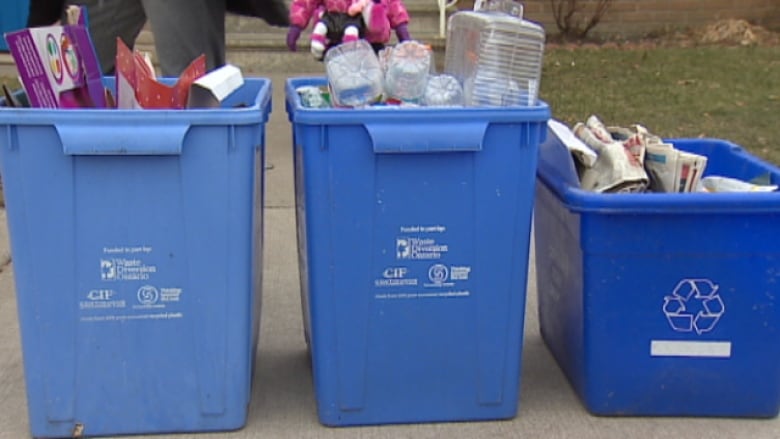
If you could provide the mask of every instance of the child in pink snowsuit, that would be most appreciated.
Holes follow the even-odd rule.
[[[368,24],[360,13],[354,15],[350,14],[350,8],[356,0],[292,0],[290,8],[290,25],[287,36],[287,44],[290,51],[297,51],[297,41],[302,31],[313,18],[317,21],[312,32],[312,52],[316,59],[322,59],[327,49],[343,42],[352,41],[365,37],[376,51],[381,50],[389,40],[389,32],[376,32],[376,29],[365,29]],[[383,29],[394,29],[399,42],[411,39],[408,29],[409,15],[402,0],[367,0],[374,3],[374,10],[382,11],[381,15],[375,16],[370,20],[375,27],[378,20],[383,20]]]

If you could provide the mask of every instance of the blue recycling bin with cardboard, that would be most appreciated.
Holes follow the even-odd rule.
[[[240,429],[246,422],[257,342],[261,299],[263,166],[265,126],[271,106],[269,79],[250,78],[223,103],[223,108],[176,110],[45,109],[0,107],[0,161],[7,208],[31,432],[34,437],[64,437]]]
[[[581,190],[570,152],[552,132],[540,148],[534,228],[539,321],[544,340],[586,408],[596,415],[774,417],[780,408],[780,239],[780,193],[694,193],[598,194]],[[758,178],[776,185],[780,183],[780,169],[751,155],[733,143],[717,139],[669,139],[679,149],[707,156],[705,175],[723,176],[749,181]]]
[[[471,108],[410,108],[326,109],[304,108],[295,90],[302,86],[325,86],[325,78],[292,78],[287,80],[287,109],[293,132],[298,240],[305,331],[311,353],[315,392],[320,422],[333,426],[513,418],[517,413],[534,176],[539,142],[543,139],[550,109],[543,103],[533,107]]]

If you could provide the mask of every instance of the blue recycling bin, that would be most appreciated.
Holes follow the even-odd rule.
[[[258,334],[261,296],[264,129],[271,107],[270,80],[248,77],[244,85],[230,96],[221,109],[144,110],[0,108],[0,165],[5,193],[21,333],[30,427],[33,437],[63,437],[241,429],[246,421]]]
[[[514,417],[517,413],[534,177],[538,150],[550,112],[545,103],[533,107],[493,108],[418,108],[322,109],[304,108],[295,90],[300,86],[325,85],[325,78],[288,78],[285,101],[293,133],[298,241],[304,321],[312,359],[315,392],[320,422],[328,426],[498,419]]]
[[[25,28],[29,11],[29,0],[15,0],[10,2],[4,2],[0,16],[0,51],[7,51],[8,47],[6,41],[2,36],[5,32],[14,31]]]
[[[534,227],[539,320],[543,339],[587,409],[597,415],[774,417],[780,408],[780,304],[777,297],[780,292],[780,193],[598,194],[581,190],[570,153],[552,132],[540,147]],[[780,170],[727,141],[715,139],[669,139],[677,148],[709,157],[704,175],[718,175],[749,181],[759,176],[779,185]]]

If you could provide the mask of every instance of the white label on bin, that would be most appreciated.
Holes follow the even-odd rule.
[[[80,302],[80,310],[86,314],[80,317],[80,322],[112,322],[179,319],[183,317],[183,313],[168,309],[172,304],[180,301],[183,289],[171,287],[158,287],[147,284],[134,289],[132,294],[125,298],[120,296],[121,292],[111,289],[96,289],[90,290],[86,297],[87,300]],[[129,312],[133,314],[121,314],[93,315],[99,311],[106,312]]]
[[[392,266],[384,269],[381,278],[375,279],[374,283],[376,287],[393,287],[416,286],[418,283],[418,279],[414,278],[409,278],[410,275],[408,267],[400,266]]]
[[[422,225],[411,225],[409,226],[400,226],[399,232],[404,233],[442,233],[446,231],[446,226],[440,225],[430,225],[426,226]]]
[[[159,289],[151,285],[144,285],[137,289],[136,295],[138,303],[132,306],[136,309],[143,308],[164,308],[165,305],[159,303],[160,295]]]
[[[449,246],[438,241],[434,238],[429,236],[423,237],[419,236],[414,236],[411,234],[425,234],[442,233],[446,231],[446,227],[442,225],[410,225],[406,226],[400,226],[399,231],[402,234],[396,237],[396,258],[400,260],[431,260],[440,259],[443,255],[449,251]]]
[[[422,285],[427,288],[450,288],[456,285],[456,281],[468,281],[471,270],[471,266],[449,266],[438,263],[429,265],[426,273],[427,279]],[[411,268],[403,266],[389,266],[382,273],[382,277],[374,280],[374,286],[382,288],[395,287],[412,287],[417,286],[421,283],[416,277]]]
[[[462,298],[470,296],[470,290],[447,290],[445,291],[440,291],[410,292],[388,293],[380,293],[375,295],[375,299],[382,300],[398,300],[419,299],[442,298]]]
[[[459,280],[468,280],[470,275],[471,267],[469,266],[450,266],[450,279],[454,281]]]
[[[725,305],[718,292],[719,286],[709,279],[697,279],[690,278],[679,281],[670,295],[665,296],[662,306],[663,313],[672,329],[676,332],[689,333],[694,332],[698,335],[710,332],[714,329],[725,312]]]
[[[429,266],[427,276],[428,274],[428,282],[423,285],[427,287],[439,288],[443,287],[451,287],[455,285],[455,281],[467,281],[471,270],[471,266],[449,266],[438,263]]]
[[[694,357],[717,358],[730,358],[732,343],[727,341],[691,341],[669,340],[652,340],[650,350],[651,356],[658,357]]]
[[[99,288],[90,290],[79,303],[79,309],[87,315],[80,317],[81,322],[105,322],[135,320],[162,319],[175,319],[184,317],[182,312],[173,312],[169,307],[174,306],[180,301],[184,289],[176,287],[158,287],[146,284],[134,289],[131,295],[123,297],[121,292],[113,289]],[[127,312],[127,310],[134,313],[127,315],[112,314],[108,315],[92,315],[101,312]]]
[[[160,301],[165,302],[180,302],[180,297],[182,293],[182,288],[160,288]]]
[[[445,265],[441,264],[434,264],[429,267],[428,272],[428,278],[429,282],[424,284],[425,287],[435,287],[439,288],[444,287],[451,287],[455,284],[450,280],[450,268]]]
[[[162,311],[153,313],[124,315],[110,315],[88,316],[84,316],[80,318],[80,322],[115,322],[134,321],[157,320],[170,320],[183,318],[184,314],[181,312],[166,312]]]
[[[79,310],[100,310],[118,308],[125,308],[127,304],[125,300],[117,297],[117,292],[112,289],[101,289],[97,288],[88,291],[84,298],[79,303]]]
[[[423,238],[402,236],[396,238],[396,253],[397,259],[406,260],[421,260],[440,259],[444,253],[448,252],[449,249],[447,244],[441,244],[432,238]]]
[[[106,282],[121,281],[142,281],[149,280],[153,274],[157,272],[157,266],[150,264],[146,264],[141,258],[145,255],[152,253],[152,247],[142,245],[140,246],[116,246],[103,248],[103,257],[101,257],[99,263],[101,280]]]

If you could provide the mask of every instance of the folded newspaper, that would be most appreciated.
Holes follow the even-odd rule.
[[[656,192],[692,192],[697,190],[698,185],[707,163],[707,157],[675,149],[673,145],[665,143],[648,144],[645,166],[651,177],[651,189]]]
[[[592,116],[584,123],[578,123],[573,127],[574,134],[586,144],[597,152],[598,156],[593,166],[585,168],[580,176],[582,189],[598,192],[625,193],[644,192],[648,185],[649,179],[641,161],[644,155],[641,145],[630,148],[620,141],[614,139],[607,129],[596,116]]]
[[[651,133],[641,125],[633,125],[629,127],[605,126],[596,115],[592,115],[583,123],[577,123],[567,135],[565,126],[550,124],[551,128],[567,146],[579,163],[581,187],[586,190],[603,193],[651,192],[688,192],[697,191],[701,177],[707,164],[707,157],[676,149],[672,144],[664,142],[660,137]],[[571,137],[583,141],[579,145]],[[589,148],[590,153],[582,148]]]

